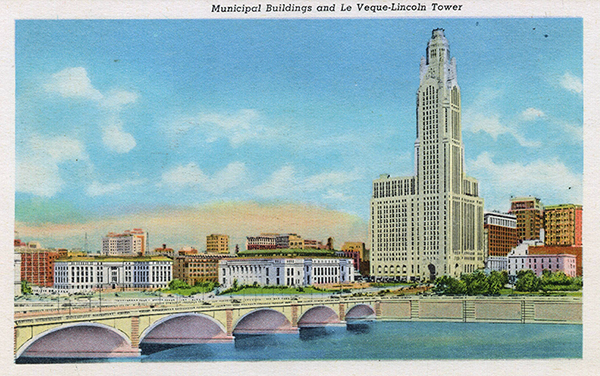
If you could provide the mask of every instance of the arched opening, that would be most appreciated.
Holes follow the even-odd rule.
[[[430,276],[429,277],[430,281],[434,281],[436,277],[436,270],[435,265],[431,264],[429,264],[428,267]]]
[[[376,313],[374,309],[370,305],[364,304],[357,304],[348,310],[346,314],[346,321],[364,320],[368,320],[376,318]]]
[[[202,314],[194,313],[184,313],[166,317],[154,323],[141,334],[140,339],[140,344],[194,344],[231,341],[234,338],[226,335],[226,329],[222,324],[211,317]]]
[[[317,306],[311,308],[304,313],[298,322],[298,328],[308,327],[321,326],[340,323],[339,317],[334,310],[328,307],[324,306]]]
[[[17,353],[17,358],[100,358],[123,357],[137,357],[140,353],[139,349],[132,347],[129,339],[125,334],[114,328],[103,324],[91,323],[83,323],[54,328],[34,337],[22,346]]]
[[[297,328],[292,327],[290,321],[281,313],[275,310],[266,308],[253,311],[241,317],[235,326],[233,332],[234,336],[239,335],[286,333],[297,333]]]

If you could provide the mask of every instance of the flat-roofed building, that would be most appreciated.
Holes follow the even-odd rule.
[[[508,260],[507,256],[491,256],[493,257],[488,257],[486,261],[486,268],[491,271],[507,271],[508,269]]]
[[[222,234],[211,234],[206,237],[206,252],[213,254],[230,254],[229,245],[229,236]]]
[[[516,197],[511,199],[511,207],[509,214],[515,215],[517,219],[517,238],[519,241],[528,240],[542,240],[543,238],[542,231],[544,226],[543,223],[543,214],[544,208],[540,199],[532,196],[526,197]]]
[[[532,270],[537,276],[541,276],[544,270],[552,272],[563,271],[567,276],[576,277],[576,258],[574,255],[566,254],[560,254],[554,255],[542,254],[536,255],[529,254],[525,255],[507,255],[508,272],[510,276],[515,275],[521,270],[526,269]]]
[[[20,277],[21,281],[26,281],[30,284],[45,287],[52,287],[54,280],[54,261],[60,257],[67,256],[67,251],[59,251],[52,249],[48,249],[42,248],[40,244],[36,242],[31,242],[25,247],[19,247],[17,251],[20,255]]]
[[[218,282],[218,266],[220,260],[231,257],[230,255],[206,254],[198,254],[194,255],[182,255],[175,257],[173,267],[173,278],[181,280],[192,286],[200,282]]]
[[[87,291],[92,291],[100,289],[153,289],[166,288],[172,279],[172,260],[164,256],[120,257],[101,256],[97,257],[67,257],[56,260],[54,264],[54,289],[59,293],[69,293]]]
[[[582,214],[583,210],[582,205],[564,204],[560,205],[545,206],[544,211],[545,244],[549,246],[582,246]]]
[[[102,254],[106,256],[143,256],[146,254],[148,241],[148,233],[141,229],[136,228],[131,230],[126,230],[122,233],[109,232],[106,236],[102,238]]]
[[[262,233],[260,236],[248,236],[246,239],[246,250],[256,250],[275,249],[277,248],[276,243],[276,236],[271,234],[267,235]]]
[[[517,245],[517,219],[515,215],[505,213],[493,212],[484,212],[484,227],[487,231],[487,257],[502,256],[507,256],[511,249]]]
[[[576,276],[583,276],[582,257],[582,246],[560,246],[538,245],[535,246],[531,246],[528,250],[529,254],[538,255],[550,255],[565,254],[569,254],[573,255],[576,259]]]
[[[272,285],[289,286],[303,286],[319,284],[346,283],[354,281],[354,268],[352,259],[340,258],[235,258],[219,260],[219,283],[225,288],[231,287],[236,280],[238,284],[251,285],[255,283],[266,286]]]

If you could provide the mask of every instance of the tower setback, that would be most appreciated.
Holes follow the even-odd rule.
[[[461,100],[456,71],[456,58],[450,58],[449,44],[442,29],[434,29],[426,50],[426,57],[422,57],[420,68],[420,84],[417,94],[415,157],[415,176],[403,177],[394,177],[384,174],[373,182],[373,193],[370,204],[371,274],[375,276],[401,277],[433,280],[436,276],[445,275],[457,276],[484,267],[483,204],[483,199],[478,196],[478,180],[465,175],[461,125]]]

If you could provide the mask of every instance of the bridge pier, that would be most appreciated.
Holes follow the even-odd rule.
[[[227,336],[232,336],[233,334],[233,310],[231,309],[226,309],[226,326]]]
[[[339,311],[338,317],[339,315],[339,320],[343,322],[344,320],[345,322],[345,304],[343,303],[339,303],[339,308],[338,313]]]
[[[131,319],[131,337],[130,335],[131,342],[131,346],[134,348],[139,348],[139,316],[132,316]]]
[[[297,304],[293,304],[291,307],[291,323],[292,327],[297,328],[298,324],[298,306]]]

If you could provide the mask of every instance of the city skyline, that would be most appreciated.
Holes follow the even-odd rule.
[[[582,203],[583,140],[582,55],[582,19],[492,19],[418,20],[396,19],[391,20],[243,20],[147,21],[16,21],[17,124],[16,129],[16,229],[21,236],[52,246],[82,246],[84,233],[89,232],[90,244],[109,232],[139,227],[149,230],[151,248],[161,244],[204,246],[203,237],[213,232],[232,235],[231,248],[240,243],[240,237],[262,232],[294,232],[320,240],[334,235],[337,243],[366,239],[371,181],[384,172],[394,176],[413,176],[414,106],[422,44],[434,28],[444,28],[458,65],[462,95],[462,118],[466,173],[478,179],[486,210],[508,211],[511,196],[535,195],[545,204]]]

